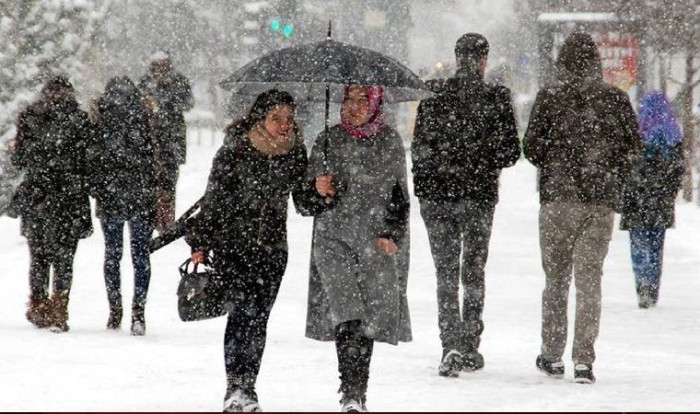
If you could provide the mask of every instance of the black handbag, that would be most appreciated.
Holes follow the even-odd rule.
[[[197,264],[192,264],[191,259],[187,259],[179,268],[181,277],[177,291],[179,316],[182,321],[197,321],[219,317],[228,313],[229,309],[226,298],[226,293],[229,286],[225,283],[221,274],[212,264],[212,260],[208,257],[201,267]]]

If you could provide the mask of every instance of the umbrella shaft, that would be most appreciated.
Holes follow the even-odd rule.
[[[325,98],[326,96],[325,103],[325,123],[324,127],[325,135],[323,153],[323,165],[324,173],[327,173],[327,165],[329,133],[329,122],[330,122],[329,118],[330,100],[330,85],[326,83]]]

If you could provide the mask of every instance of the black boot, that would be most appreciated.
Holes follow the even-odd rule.
[[[482,321],[479,320],[471,322],[465,324],[465,330],[464,345],[461,351],[463,360],[462,371],[468,372],[483,369],[485,364],[483,356],[478,350],[480,343],[480,335],[483,333],[484,325]]]
[[[342,394],[340,402],[342,412],[355,412],[366,411],[366,396],[369,374],[369,370],[373,345],[373,340],[362,336],[359,331],[360,321],[351,321],[339,325],[336,331],[336,346],[341,385],[339,390]]]
[[[109,298],[109,305],[110,311],[107,323],[107,329],[114,330],[120,329],[123,314],[122,301],[120,295],[113,298]]]
[[[131,335],[136,336],[141,336],[145,335],[146,330],[145,317],[145,301],[143,302],[134,302],[132,306],[132,314]]]
[[[638,291],[638,304],[639,308],[645,309],[651,307],[653,303],[652,290],[650,286],[646,285],[642,285]]]

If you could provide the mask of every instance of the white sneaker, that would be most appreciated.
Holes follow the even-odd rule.
[[[223,412],[243,412],[243,406],[246,400],[246,397],[242,390],[238,389],[233,392],[229,398],[225,400],[223,410]]]
[[[263,411],[260,405],[257,401],[250,399],[249,399],[243,407],[243,412],[261,412]]]
[[[362,403],[359,401],[355,399],[349,399],[345,401],[344,401],[341,406],[341,412],[364,412]]]
[[[224,405],[223,412],[262,412],[261,406],[255,399],[251,398],[241,389],[236,389],[231,395],[230,397],[225,400]]]

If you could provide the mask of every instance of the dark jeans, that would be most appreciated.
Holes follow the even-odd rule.
[[[150,258],[147,247],[153,231],[153,223],[150,218],[138,217],[127,221],[130,233],[130,246],[135,278],[133,302],[141,304],[146,302],[151,273]],[[120,262],[123,255],[123,232],[125,220],[115,217],[109,217],[101,221],[105,242],[104,276],[109,303],[116,303],[121,300]]]
[[[78,239],[70,239],[55,243],[49,242],[41,233],[37,232],[28,239],[30,262],[29,279],[31,299],[36,300],[49,298],[49,283],[51,266],[54,270],[53,287],[53,293],[62,296],[68,296],[71,290],[73,274],[73,262],[77,247]]]
[[[231,281],[231,288],[228,293],[228,299],[232,304],[232,308],[228,315],[224,341],[224,351],[228,390],[231,391],[236,388],[241,388],[253,394],[265,346],[268,319],[278,293],[287,262],[287,251],[271,250],[264,248],[254,248],[246,253],[215,256],[225,277]]]
[[[359,319],[339,324],[336,328],[335,340],[341,384],[340,390],[343,394],[343,399],[354,399],[364,402],[366,398],[371,358],[373,350],[374,340],[366,337],[361,334]]]
[[[630,229],[631,255],[637,292],[639,292],[642,286],[647,286],[651,288],[652,299],[656,302],[658,299],[661,275],[662,275],[663,252],[665,237],[665,229]]]
[[[422,217],[426,225],[432,255],[436,269],[437,283],[438,317],[443,352],[454,349],[466,354],[477,351],[484,326],[482,319],[485,291],[485,276],[484,269],[487,259],[495,205],[488,203],[481,203],[470,200],[463,200],[456,202],[437,202],[422,199],[420,204]],[[461,282],[463,287],[462,311],[460,316],[459,287]]]

